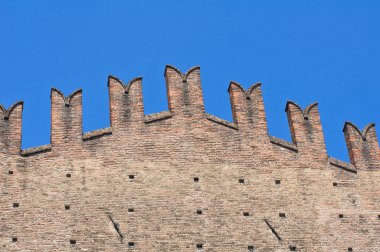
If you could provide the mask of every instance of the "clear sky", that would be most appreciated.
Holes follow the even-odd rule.
[[[203,0],[181,1],[176,0],[144,1],[94,1],[38,1],[0,0],[0,103],[7,107],[19,100],[24,100],[22,148],[26,148],[50,143],[50,87],[56,87],[67,95],[78,88],[83,88],[83,124],[85,132],[109,126],[107,75],[112,74],[127,82],[135,76],[143,76],[144,105],[146,114],[167,110],[166,88],[163,75],[165,64],[172,64],[185,72],[192,66],[200,65],[206,111],[227,120],[232,120],[230,105],[227,88],[231,80],[239,82],[246,88],[259,80],[262,84],[270,134],[290,141],[289,127],[284,109],[287,100],[291,100],[304,107],[314,102],[318,102],[329,155],[348,161],[342,129],[345,121],[351,121],[362,129],[369,121],[380,124],[380,1],[355,1],[351,0],[333,1],[220,1]]]

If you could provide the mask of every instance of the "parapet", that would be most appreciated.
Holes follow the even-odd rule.
[[[379,147],[378,140],[375,129],[375,124],[373,123],[368,124],[361,132],[356,125],[350,122],[346,122],[343,129],[351,163],[357,167],[366,167],[370,169],[380,168],[380,152]]]
[[[136,124],[142,124],[144,121],[144,111],[142,99],[142,77],[137,77],[125,84],[117,78],[109,75],[108,81],[110,108],[110,123],[112,128],[122,128],[127,125]]]
[[[80,89],[73,92],[69,96],[65,97],[62,92],[55,88],[51,88],[51,93],[51,143],[52,147],[60,146],[68,143],[73,141],[79,143],[82,139],[82,90]]]
[[[0,152],[6,153],[12,155],[16,154],[20,154],[21,140],[22,120],[23,102],[22,101],[14,103],[7,110],[0,104],[0,108],[3,113],[3,117],[0,120]]]
[[[237,124],[239,129],[250,135],[254,134],[259,141],[268,141],[267,123],[263,100],[261,87],[261,83],[256,83],[246,90],[243,89],[241,85],[236,82],[231,81],[228,90],[230,97],[231,104],[234,122]]]
[[[194,117],[204,117],[204,107],[203,94],[201,85],[200,72],[200,67],[198,66],[193,67],[183,74],[182,72],[173,66],[167,65],[165,69],[164,78],[165,76],[167,89],[169,110],[173,115],[186,116],[190,115]]]
[[[318,107],[318,103],[314,103],[308,106],[302,111],[301,107],[294,102],[288,101],[286,105],[285,111],[287,114],[291,135],[293,143],[296,144],[300,151],[309,153],[317,157],[321,160],[327,160],[327,155],[323,131],[319,114]]]
[[[69,144],[80,149],[84,142],[110,135],[117,137],[118,132],[127,132],[131,134],[145,134],[144,126],[167,120],[188,120],[199,121],[203,120],[220,125],[239,135],[245,144],[256,143],[269,144],[286,149],[298,155],[307,155],[311,158],[354,172],[361,169],[374,169],[379,166],[380,160],[379,146],[374,124],[368,124],[362,132],[354,124],[347,122],[343,128],[351,163],[351,165],[327,156],[324,137],[317,103],[312,104],[303,109],[293,101],[288,101],[285,108],[287,115],[292,139],[292,143],[277,138],[268,134],[266,115],[264,105],[261,83],[256,83],[246,90],[239,83],[231,81],[228,88],[233,116],[233,122],[229,122],[209,114],[205,112],[199,66],[194,67],[184,73],[172,66],[167,65],[164,74],[167,90],[169,111],[165,111],[150,115],[144,115],[144,109],[142,93],[142,77],[137,77],[125,84],[117,78],[112,76],[108,77],[110,121],[110,127],[84,134],[82,130],[82,90],[78,90],[67,96],[55,88],[51,88],[51,142],[47,145],[26,150],[21,150],[21,133],[23,102],[18,102],[7,109],[0,105],[3,116],[0,120],[0,145],[1,153],[11,155],[20,155],[25,158],[38,153],[43,153],[66,148]]]

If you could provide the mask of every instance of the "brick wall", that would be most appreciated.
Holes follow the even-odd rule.
[[[194,67],[184,74],[174,67],[166,66],[165,73],[170,111],[144,116],[142,96],[142,78],[137,78],[125,85],[115,77],[109,76],[110,128],[82,134],[82,94],[79,90],[66,97],[57,89],[51,90],[51,144],[20,151],[22,103],[17,103],[8,109],[1,107],[4,115],[0,120],[1,199],[0,210],[0,250],[5,251],[264,251],[351,251],[377,251],[380,246],[380,153],[374,125],[370,124],[361,132],[353,123],[346,123],[343,129],[348,148],[351,164],[327,156],[317,103],[303,109],[291,101],[285,105],[293,142],[288,142],[269,135],[260,82],[245,91],[238,83],[230,82],[229,91],[234,121],[229,122],[205,113],[199,67]]]

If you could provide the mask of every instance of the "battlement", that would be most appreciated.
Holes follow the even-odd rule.
[[[362,131],[350,122],[345,123],[343,130],[350,158],[350,164],[327,155],[323,131],[317,102],[303,109],[293,101],[287,101],[285,108],[292,140],[288,141],[269,135],[261,83],[256,83],[246,90],[237,82],[231,81],[228,88],[233,120],[227,121],[205,112],[199,66],[194,67],[184,73],[172,66],[165,66],[165,76],[169,110],[145,116],[142,92],[142,77],[137,77],[126,83],[113,76],[108,76],[110,127],[83,133],[82,124],[82,89],[77,90],[67,96],[55,88],[51,88],[51,140],[46,145],[21,150],[21,133],[23,102],[18,102],[6,109],[0,106],[3,115],[0,119],[0,182],[1,198],[0,247],[12,251],[69,251],[76,250],[99,251],[225,251],[321,251],[374,251],[379,247],[379,191],[380,151],[374,123],[368,124]]]
[[[270,142],[301,154],[303,150],[312,148],[314,154],[319,156],[320,160],[327,160],[325,142],[318,110],[318,103],[314,103],[303,109],[294,102],[288,101],[285,108],[287,115],[293,144],[268,135],[266,117],[261,87],[261,83],[256,83],[246,90],[237,82],[231,81],[228,90],[230,97],[233,116],[232,123],[212,115],[205,113],[199,66],[194,67],[183,73],[175,67],[167,65],[164,74],[166,82],[168,97],[169,110],[156,114],[144,115],[142,92],[142,77],[134,78],[126,84],[114,76],[109,76],[108,81],[110,108],[110,128],[87,133],[82,133],[82,89],[77,90],[66,97],[59,89],[51,88],[51,139],[50,148],[59,147],[70,141],[75,142],[79,145],[84,141],[105,135],[110,135],[113,131],[128,130],[136,130],[143,125],[170,118],[177,120],[186,117],[196,120],[208,120],[238,131],[247,138],[260,142]],[[346,122],[343,129],[352,166],[367,166],[375,162],[379,157],[378,142],[374,123],[368,124],[362,132],[352,123]],[[0,104],[0,108],[4,115],[1,125],[1,148],[3,153],[14,154],[20,154],[25,157],[35,153],[40,153],[42,148],[45,152],[47,147],[38,147],[25,150],[21,150],[21,126],[23,102],[18,102],[6,109]],[[364,153],[363,149],[372,151]]]

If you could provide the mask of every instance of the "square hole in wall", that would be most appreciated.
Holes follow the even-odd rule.
[[[128,212],[134,212],[134,209],[132,208],[128,208]]]
[[[239,183],[244,184],[245,182],[245,180],[243,179],[239,179]]]
[[[71,239],[70,242],[70,244],[76,244],[76,240]]]
[[[201,215],[203,213],[201,209],[200,211],[199,209],[195,212],[199,215]]]
[[[12,240],[12,242],[17,242],[17,238],[15,237],[13,237]]]
[[[199,182],[199,178],[198,177],[194,177],[194,182]]]
[[[70,205],[65,205],[65,209],[68,210],[70,209]]]
[[[13,203],[13,207],[16,207],[14,208],[19,207],[19,203]]]
[[[250,245],[248,247],[248,251],[251,252],[255,251],[254,250],[254,246]]]
[[[289,246],[290,251],[296,251],[296,246],[292,245]]]
[[[130,175],[128,176],[130,180],[136,179],[135,178],[135,176],[134,175]]]
[[[12,172],[14,171],[10,170],[9,169],[8,174],[12,175],[14,173]]]
[[[134,242],[128,242],[128,247],[132,248],[136,245],[135,244]]]
[[[349,246],[348,251],[353,251],[352,247],[350,247]]]
[[[68,173],[67,172],[66,177],[70,178],[72,176],[70,175],[72,174]]]
[[[284,218],[286,217],[285,213],[279,213],[279,217]]]
[[[249,216],[250,215],[249,212],[243,212],[244,217],[245,216]]]
[[[275,180],[275,184],[277,185],[281,184],[281,180]]]
[[[339,214],[339,218],[343,218],[343,214]]]
[[[199,243],[197,244],[196,245],[197,250],[198,249],[202,249],[203,248],[203,244]]]
[[[378,219],[380,219],[380,215],[378,215]]]
[[[333,186],[336,187],[337,185],[336,181],[335,183],[334,181]]]

